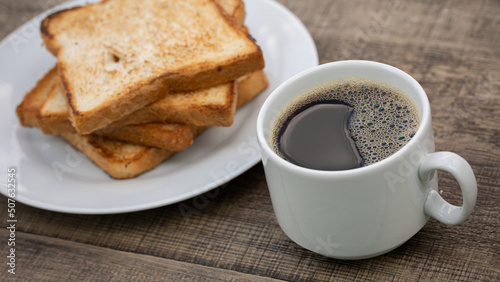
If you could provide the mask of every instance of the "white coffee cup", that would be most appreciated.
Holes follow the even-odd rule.
[[[462,157],[450,152],[435,152],[429,102],[425,92],[416,80],[401,70],[381,63],[366,61],[339,61],[318,66],[294,76],[281,85],[267,98],[260,111],[257,122],[257,133],[267,182],[277,220],[287,236],[302,247],[329,257],[344,259],[360,259],[372,257],[391,251],[405,242],[421,229],[431,216],[446,224],[458,224],[465,220],[474,208],[477,195],[477,184],[471,167]],[[421,123],[415,135],[404,147],[386,159],[365,167],[340,171],[319,171],[298,166],[279,157],[270,146],[273,123],[280,112],[295,98],[315,86],[329,81],[350,77],[356,77],[382,81],[400,89],[413,99],[420,113]],[[461,207],[452,205],[445,201],[438,192],[437,169],[449,172],[455,177],[462,191],[463,203]]]

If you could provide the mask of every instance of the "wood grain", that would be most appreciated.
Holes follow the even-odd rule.
[[[422,84],[431,102],[436,149],[456,152],[470,162],[476,175],[479,191],[476,207],[468,220],[458,226],[448,226],[431,219],[424,228],[400,248],[380,257],[358,261],[343,261],[326,258],[307,251],[290,241],[278,226],[274,215],[261,163],[231,182],[210,192],[177,204],[140,212],[111,215],[76,215],[45,211],[21,204],[17,205],[18,225],[19,278],[26,280],[254,280],[267,278],[294,281],[500,281],[500,49],[500,1],[425,1],[380,0],[376,1],[346,0],[328,1],[279,0],[303,21],[315,40],[321,63],[349,59],[364,59],[388,63],[409,73]],[[0,3],[0,38],[4,37],[16,27],[57,2],[19,1],[8,0]],[[455,204],[461,204],[461,196],[455,180],[447,173],[439,173],[440,189],[446,199]],[[6,210],[7,200],[3,195],[0,199],[0,257],[7,253]],[[5,266],[0,259],[0,280],[8,279]]]
[[[18,258],[17,264],[19,269],[16,278],[25,280],[56,281],[100,281],[106,276],[106,280],[117,281],[138,280],[145,281],[179,281],[183,280],[198,281],[207,279],[225,281],[273,281],[273,279],[245,274],[234,271],[197,265],[130,252],[117,251],[59,239],[48,238],[43,236],[21,233],[17,239],[23,243],[17,247],[23,251]],[[0,236],[8,236],[7,231],[1,229]]]

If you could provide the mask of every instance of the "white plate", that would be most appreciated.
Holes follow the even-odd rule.
[[[7,195],[7,169],[15,166],[17,173],[17,187],[15,200],[39,208],[61,212],[91,214],[119,213],[148,209],[178,202],[200,194],[221,185],[239,175],[260,161],[260,155],[255,132],[255,125],[259,109],[269,94],[289,77],[318,64],[316,47],[309,33],[297,17],[279,3],[268,0],[248,0],[246,4],[247,15],[246,24],[263,51],[266,63],[266,70],[270,84],[267,90],[237,112],[234,124],[228,128],[211,128],[199,136],[188,150],[178,153],[154,169],[133,179],[125,180],[115,180],[111,178],[82,154],[74,149],[59,137],[43,135],[39,130],[21,127],[15,114],[15,109],[24,95],[55,62],[55,58],[44,49],[38,32],[40,21],[51,12],[72,6],[83,4],[87,1],[70,1],[51,9],[17,29],[0,43],[0,103],[3,109],[0,113],[0,182],[0,193]]]

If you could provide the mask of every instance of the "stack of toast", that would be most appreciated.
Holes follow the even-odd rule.
[[[243,24],[245,14],[244,3],[240,0],[104,0],[98,3],[61,11],[48,16],[42,21],[41,34],[47,49],[58,58],[57,64],[41,78],[33,89],[27,93],[16,110],[22,126],[39,127],[43,133],[60,136],[85,154],[112,177],[117,179],[132,178],[155,167],[174,153],[184,150],[192,144],[195,137],[210,126],[231,126],[237,108],[241,107],[267,87],[262,51]]]

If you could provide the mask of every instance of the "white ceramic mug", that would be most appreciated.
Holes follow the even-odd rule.
[[[381,63],[366,61],[339,61],[318,66],[292,77],[273,91],[261,108],[257,122],[257,133],[268,186],[277,220],[288,237],[303,247],[326,256],[343,259],[359,259],[373,257],[395,249],[409,239],[422,228],[431,216],[445,224],[459,224],[467,218],[475,205],[477,193],[477,184],[471,167],[462,157],[450,152],[435,152],[429,101],[424,91],[417,81],[401,70]],[[358,77],[381,81],[392,85],[400,89],[413,99],[420,113],[421,123],[414,137],[401,149],[386,159],[365,167],[340,171],[320,171],[297,166],[279,157],[270,146],[271,129],[275,118],[294,98],[317,85],[330,81],[348,77]],[[449,204],[438,193],[437,169],[451,173],[456,179],[462,191],[463,203],[460,207]]]

